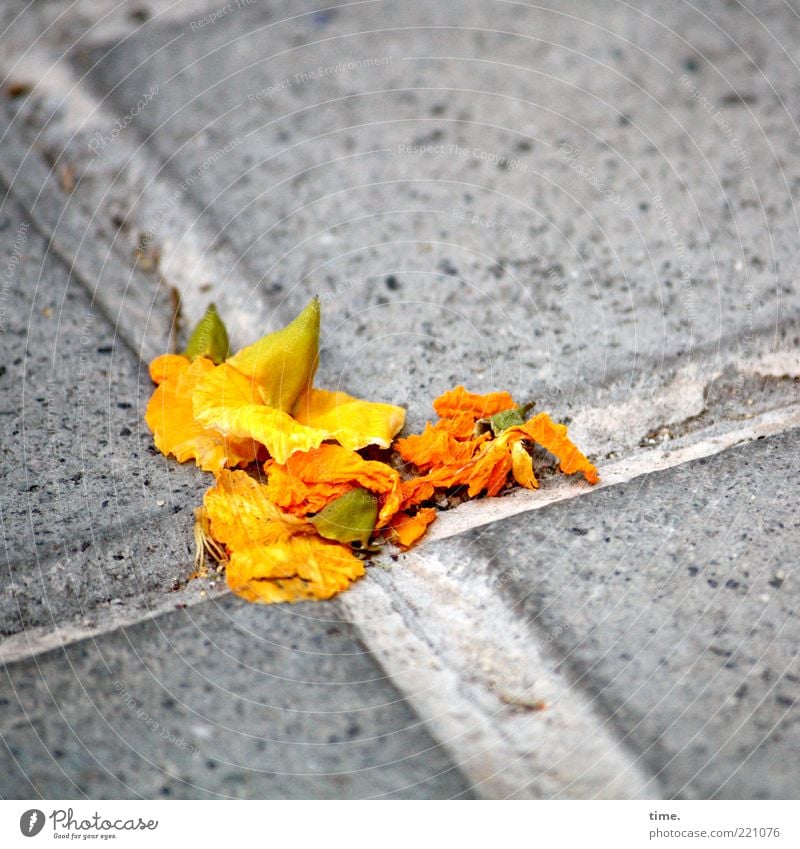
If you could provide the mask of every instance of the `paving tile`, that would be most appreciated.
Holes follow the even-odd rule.
[[[453,568],[481,574],[558,657],[558,669],[572,678],[572,686],[589,695],[598,717],[605,717],[618,736],[670,796],[694,798],[797,798],[800,793],[800,769],[793,753],[800,744],[800,626],[798,622],[797,555],[800,532],[796,480],[800,447],[800,431],[795,430],[661,473],[500,522],[430,545],[429,552]]]
[[[763,28],[752,27],[739,9],[720,5],[711,18],[690,9],[654,6],[649,12],[602,2],[576,16],[568,3],[545,9],[509,4],[494,6],[489,27],[484,4],[455,2],[442,6],[367,5],[283,19],[273,6],[240,9],[208,27],[192,28],[193,19],[144,27],[129,37],[73,52],[72,63],[115,114],[125,116],[154,85],[159,90],[131,124],[131,134],[144,141],[214,236],[207,252],[227,249],[236,262],[229,275],[248,281],[225,301],[225,279],[212,281],[240,339],[291,315],[314,291],[323,295],[327,316],[321,382],[375,395],[374,363],[380,363],[383,400],[407,403],[415,426],[430,414],[426,399],[460,381],[478,390],[499,388],[558,403],[598,388],[613,376],[632,384],[720,345],[747,359],[750,333],[794,320],[797,292],[786,276],[793,260],[795,230],[790,168],[798,143],[790,106],[800,94],[795,68],[772,35],[799,38],[798,21],[781,5],[758,6]],[[185,276],[186,261],[160,216],[152,238],[165,240],[165,275]],[[99,172],[116,151],[108,144],[91,164]]]
[[[152,448],[152,437],[142,418],[152,386],[147,373],[58,257],[49,252],[45,241],[15,203],[9,200],[0,211],[0,230],[8,258],[4,266],[0,366],[0,459],[6,474],[0,509],[3,543],[0,577],[0,635],[27,627],[52,624],[67,616],[84,616],[93,605],[159,588],[162,593],[179,576],[187,577],[191,555],[192,508],[203,491],[203,476],[195,469],[168,462]]]
[[[0,794],[4,797],[89,798],[205,798],[214,796],[239,798],[470,797],[470,789],[345,622],[328,606],[259,607],[230,598],[180,611],[5,667],[0,673]]]

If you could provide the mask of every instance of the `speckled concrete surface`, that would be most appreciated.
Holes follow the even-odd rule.
[[[579,690],[589,693],[598,713],[607,719],[669,796],[681,798],[796,798],[800,790],[800,768],[793,754],[799,744],[800,676],[797,569],[800,532],[795,486],[800,451],[800,431],[794,431],[560,505],[496,523],[431,546],[431,552],[453,567],[483,574],[552,650],[559,666]]]
[[[424,424],[434,395],[462,381],[475,391],[506,389],[573,423],[600,463],[665,447],[712,425],[734,432],[760,413],[774,413],[778,435],[666,472],[650,475],[419,548],[416,569],[424,577],[426,558],[463,570],[537,642],[590,711],[607,744],[665,796],[798,796],[795,721],[798,676],[794,581],[797,541],[797,432],[780,434],[780,411],[798,402],[797,192],[800,19],[786,3],[639,4],[554,2],[547,8],[502,0],[424,4],[375,0],[322,11],[303,1],[287,13],[273,1],[236,4],[223,14],[216,0],[11,3],[18,16],[0,39],[0,243],[0,427],[3,468],[0,633],[7,662],[0,685],[0,796],[492,796],[497,785],[472,786],[470,763],[481,756],[483,714],[469,714],[464,738],[448,733],[447,719],[413,709],[432,680],[412,653],[378,663],[367,610],[345,625],[337,602],[314,609],[256,610],[191,581],[191,523],[206,477],[155,454],[141,416],[149,393],[146,359],[172,346],[211,299],[216,300],[239,344],[283,323],[315,292],[322,297],[324,348],[318,384],[408,406],[408,429]],[[396,611],[398,647],[418,641],[458,693],[460,680],[413,617]],[[554,770],[546,791],[523,775],[507,793],[567,795],[595,779]],[[470,687],[491,683],[472,668]],[[565,735],[564,753],[582,745]]]
[[[374,3],[281,21],[271,8],[245,8],[200,31],[185,22],[71,55],[113,114],[123,115],[154,85],[159,91],[137,118],[134,131],[157,153],[174,183],[190,181],[193,198],[219,243],[228,244],[251,288],[244,310],[286,319],[315,291],[324,295],[327,326],[321,379],[368,393],[374,384],[373,362],[381,362],[387,400],[408,404],[414,424],[428,414],[425,400],[459,381],[483,390],[503,385],[524,396],[581,397],[614,378],[634,383],[678,360],[796,317],[794,184],[797,135],[793,115],[800,91],[792,60],[772,42],[768,28],[800,38],[800,23],[780,3],[757,7],[766,29],[747,26],[747,10],[715,3],[713,17],[661,4],[640,12],[611,2],[546,10],[509,3],[456,2],[445,4]],[[90,174],[103,171],[103,149],[87,165]]]
[[[192,508],[203,476],[195,469],[169,463],[152,447],[152,436],[141,418],[143,404],[152,389],[148,375],[136,357],[116,335],[112,324],[74,281],[62,261],[48,253],[43,238],[16,204],[7,203],[0,217],[2,232],[19,247],[12,285],[3,290],[7,300],[0,346],[3,391],[0,424],[5,483],[1,510],[4,567],[0,581],[0,633],[6,635],[34,626],[54,626],[61,621],[91,619],[95,607],[168,588],[176,579],[185,578],[192,555]]]
[[[0,709],[2,789],[3,797],[96,798],[347,798],[380,797],[445,798],[471,795],[462,778],[343,620],[327,606],[250,607],[230,598],[158,618],[97,641],[83,641],[3,670]]]

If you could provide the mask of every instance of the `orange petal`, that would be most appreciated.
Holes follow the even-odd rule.
[[[523,445],[521,440],[512,442],[511,449],[512,472],[516,482],[523,487],[531,489],[538,488],[538,483],[533,468],[532,458],[530,454]]]
[[[567,436],[567,429],[565,425],[554,423],[548,414],[543,412],[536,415],[523,425],[508,430],[520,434],[536,442],[558,458],[560,462],[560,470],[567,474],[582,472],[586,480],[591,484],[595,484],[599,479],[596,467],[583,455]]]
[[[442,395],[433,402],[433,406],[439,417],[455,417],[463,413],[470,413],[474,420],[486,418],[499,412],[514,408],[516,405],[511,395],[506,392],[498,392],[481,395],[468,392],[463,386],[458,386]]]
[[[405,409],[392,405],[365,401],[354,398],[343,392],[333,392],[312,388],[301,395],[291,413],[299,423],[325,432],[327,437],[352,450],[357,450],[368,445],[377,445],[384,448],[389,448],[394,437],[401,429],[405,420]]]
[[[256,543],[280,541],[294,534],[299,529],[313,527],[306,523],[281,511],[269,498],[266,485],[256,480],[244,471],[223,470],[217,475],[216,484],[205,493],[204,505],[212,537],[233,551]]]
[[[184,356],[176,354],[164,354],[153,359],[149,367],[149,374],[154,383],[160,384],[168,380],[175,380],[189,368],[190,360]]]
[[[326,443],[314,450],[295,454],[288,458],[284,465],[270,460],[264,465],[268,476],[267,489],[268,497],[283,509],[299,515],[318,512],[335,498],[346,493],[356,486],[360,486],[380,496],[380,509],[377,527],[382,527],[399,508],[401,497],[399,473],[385,463],[366,460],[355,452],[338,445]]]
[[[174,455],[180,463],[194,458],[199,467],[207,471],[218,471],[224,467],[250,463],[256,458],[257,446],[249,439],[228,438],[218,430],[205,426],[194,419],[192,397],[196,387],[215,367],[207,358],[199,358],[190,364],[186,358],[176,355],[165,355],[157,358],[151,365],[151,376],[159,383],[147,405],[145,419],[153,434],[156,447],[165,455]]]
[[[468,468],[464,470],[461,482],[468,484],[468,495],[473,498],[485,489],[488,496],[495,496],[504,485],[512,468],[512,462],[509,447],[502,441],[498,439],[490,442],[483,446]]]
[[[402,495],[401,506],[403,510],[417,505],[432,498],[437,487],[441,485],[437,480],[434,472],[427,475],[402,481],[401,486],[401,493]]]
[[[458,441],[446,430],[428,423],[422,434],[413,435],[396,441],[395,448],[403,459],[414,464],[423,471],[442,466],[462,466],[471,459],[477,447],[486,437],[465,441]]]
[[[435,520],[437,512],[435,508],[422,508],[413,515],[405,512],[398,512],[392,519],[388,526],[392,540],[402,547],[407,549],[415,544],[425,533],[429,525]]]
[[[437,428],[445,431],[458,440],[470,440],[474,438],[475,423],[476,419],[472,413],[467,412],[451,417],[443,417],[436,425]]]

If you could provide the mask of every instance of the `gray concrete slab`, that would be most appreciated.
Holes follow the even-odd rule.
[[[594,710],[670,796],[681,798],[799,798],[800,767],[794,754],[800,744],[800,674],[797,571],[800,534],[796,480],[800,447],[800,431],[796,430],[661,473],[503,521],[428,546],[427,554],[444,562],[451,573],[481,574],[556,658],[558,670],[571,679],[571,686],[590,697]]]
[[[258,607],[229,598],[195,607],[4,667],[0,672],[0,796],[7,798],[207,798],[212,797],[257,798],[470,797],[469,787],[361,643],[331,606]]]
[[[780,40],[800,37],[796,17],[782,4],[758,4],[759,27],[751,26],[747,10],[720,3],[706,12],[656,4],[640,11],[614,3],[536,8],[524,4],[455,2],[444,5],[374,3],[287,18],[271,4],[241,8],[205,26],[190,15],[168,26],[146,25],[124,38],[72,52],[72,62],[113,114],[126,116],[148,90],[159,89],[126,130],[158,154],[159,165],[203,216],[214,239],[207,251],[228,250],[236,262],[229,275],[250,282],[234,296],[234,332],[250,336],[253,316],[284,322],[315,291],[326,299],[326,351],[319,379],[375,395],[374,363],[380,362],[385,400],[408,404],[413,425],[428,417],[427,398],[461,381],[479,390],[506,387],[523,396],[567,398],[588,395],[614,377],[629,385],[657,376],[666,361],[685,361],[720,346],[746,360],[750,335],[796,317],[794,171],[797,141],[792,105],[800,95],[795,66]],[[203,268],[165,232],[164,273],[189,280]],[[109,143],[86,166],[98,174],[117,155]],[[224,298],[226,279],[212,281]],[[144,206],[138,218],[154,223]]]
[[[143,409],[153,385],[137,357],[116,335],[113,327],[17,205],[9,199],[0,212],[0,226],[5,254],[0,349],[0,383],[2,390],[0,425],[4,485],[0,505],[3,545],[0,579],[0,633],[6,635],[33,626],[53,626],[67,619],[91,617],[94,606],[125,598],[142,597],[152,590],[161,596],[177,578],[186,578],[191,558],[193,511],[205,479],[195,468],[167,462],[152,446],[152,437],[143,421]]]
[[[429,4],[363,3],[320,13],[304,3],[287,15],[276,3],[241,4],[222,15],[215,0],[153,1],[135,9],[106,0],[33,6],[12,2],[21,15],[0,39],[2,157],[0,230],[6,254],[0,360],[2,459],[9,479],[0,514],[5,545],[0,620],[10,677],[0,700],[1,766],[13,793],[49,796],[375,796],[527,795],[797,796],[797,640],[792,572],[797,544],[797,432],[547,507],[421,548],[359,584],[338,604],[268,611],[217,598],[136,624],[137,618],[199,600],[205,583],[170,592],[190,572],[191,516],[208,478],[155,455],[141,417],[151,386],[139,361],[170,346],[178,294],[185,326],[215,298],[240,344],[285,321],[316,291],[324,298],[323,385],[409,406],[410,429],[428,418],[432,396],[460,381],[477,391],[506,388],[565,418],[602,463],[628,457],[643,470],[664,439],[690,449],[698,427],[733,436],[758,413],[780,432],[782,410],[797,400],[796,189],[799,19],[783,3],[627,6],[610,2],[544,8],[505,2]],[[358,644],[364,638],[393,679]]]

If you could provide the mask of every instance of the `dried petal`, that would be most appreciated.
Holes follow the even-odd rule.
[[[514,479],[519,485],[529,489],[538,488],[538,482],[533,469],[532,458],[520,439],[512,443],[511,448],[512,472]]]
[[[399,474],[385,463],[366,460],[356,453],[340,446],[327,443],[312,451],[293,454],[284,464],[269,460],[264,466],[268,476],[267,492],[270,499],[281,508],[294,514],[303,516],[320,511],[335,498],[341,496],[356,487],[362,487],[380,496],[380,510],[377,527],[382,527],[400,507],[401,493],[401,480]]]
[[[461,441],[453,437],[446,426],[440,427],[441,422],[434,426],[428,423],[423,433],[397,440],[395,448],[403,459],[412,463],[423,471],[442,466],[462,466],[471,460],[477,448],[489,437],[485,435],[476,439]]]
[[[390,532],[390,538],[397,544],[405,549],[414,545],[425,533],[429,525],[435,520],[437,513],[436,508],[422,508],[413,515],[406,512],[397,512],[387,527]]]
[[[452,417],[465,413],[471,414],[474,420],[490,417],[495,414],[515,407],[516,405],[511,395],[506,392],[498,392],[481,395],[468,392],[463,386],[458,386],[442,395],[433,402],[433,406],[439,417]]]
[[[583,455],[567,436],[567,429],[565,425],[554,423],[547,413],[542,412],[532,418],[522,426],[510,429],[507,433],[516,432],[536,442],[558,458],[560,462],[560,470],[566,474],[582,472],[586,480],[591,484],[595,484],[599,479],[596,467]]]
[[[291,412],[298,423],[326,432],[327,437],[352,450],[357,450],[368,445],[377,445],[384,448],[390,447],[393,438],[403,426],[405,419],[405,410],[397,406],[360,400],[341,392],[334,392],[312,388],[302,394]]]
[[[150,370],[154,380],[159,383],[147,405],[145,419],[153,434],[156,447],[165,455],[174,455],[180,463],[194,458],[199,467],[207,471],[217,471],[227,466],[244,465],[256,459],[258,447],[249,439],[232,438],[195,420],[193,413],[192,397],[196,388],[215,368],[211,361],[202,357],[190,364],[188,359],[174,355],[165,355],[153,361]]]
[[[150,377],[155,384],[159,385],[164,382],[170,380],[175,380],[189,368],[190,362],[185,356],[176,354],[164,354],[157,357],[150,363],[149,370]]]
[[[223,471],[218,477],[216,485],[205,494],[204,502],[214,539],[225,545],[230,555],[226,570],[228,585],[237,594],[249,600],[268,603],[329,598],[347,587],[364,573],[364,565],[347,546],[321,539],[312,524],[282,512],[269,500],[265,486],[244,473]]]
[[[251,380],[241,373],[228,361],[210,372],[195,390],[193,400],[194,417],[203,425],[212,427],[229,436],[239,438],[248,437],[265,446],[273,458],[284,463],[292,453],[316,448],[329,436],[325,431],[309,428],[297,422],[287,413],[253,400],[258,390]]]
[[[252,602],[273,603],[325,600],[349,588],[351,584],[365,573],[364,564],[352,552],[349,546],[325,540],[316,535],[291,537],[282,543],[263,544],[233,553],[226,569],[227,583],[231,590],[240,597]]]
[[[495,496],[505,484],[512,467],[510,452],[504,441],[498,439],[490,442],[483,446],[476,457],[462,473],[458,482],[468,484],[468,494],[472,498],[485,490],[488,496]]]

